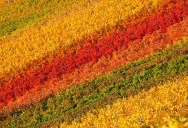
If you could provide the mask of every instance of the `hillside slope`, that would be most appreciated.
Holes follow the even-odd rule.
[[[87,127],[119,127],[136,127],[188,127],[188,91],[187,87],[188,65],[188,0],[135,0],[133,1],[127,0],[32,0],[12,0],[9,4],[5,1],[0,1],[0,127],[4,128],[23,127]]]

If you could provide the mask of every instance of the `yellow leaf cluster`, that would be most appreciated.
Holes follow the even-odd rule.
[[[181,117],[186,117],[188,114],[188,77],[172,82],[152,88],[147,91],[143,91],[134,96],[131,96],[127,99],[120,99],[113,103],[113,105],[109,105],[103,108],[89,112],[81,118],[81,123],[76,120],[72,122],[72,125],[68,125],[65,123],[61,124],[61,128],[94,128],[98,127],[103,128],[110,128],[114,127],[119,128],[132,128],[130,127],[138,128],[142,126],[146,126],[148,125],[152,127],[156,126],[160,126],[164,128],[178,128],[179,125],[183,126],[183,128],[188,125],[185,118],[180,118]],[[178,122],[173,119],[174,118],[181,120]],[[167,117],[164,120],[163,117]],[[168,117],[174,117],[172,119]]]
[[[186,118],[180,118],[176,119],[171,117],[167,117],[163,118],[163,123],[161,127],[164,128],[187,128],[188,126],[188,119]]]

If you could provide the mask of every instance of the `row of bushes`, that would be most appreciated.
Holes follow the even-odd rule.
[[[170,48],[146,58],[137,61],[129,64],[105,76],[100,77],[95,79],[90,82],[81,84],[55,96],[51,96],[44,100],[19,111],[9,114],[4,117],[5,120],[0,123],[0,125],[8,126],[12,126],[27,127],[31,126],[35,127],[40,125],[41,126],[48,125],[47,121],[55,119],[57,120],[54,122],[64,121],[72,121],[75,117],[79,117],[84,113],[93,108],[98,108],[106,104],[111,103],[118,98],[122,97],[126,97],[134,94],[143,89],[147,89],[151,87],[156,85],[165,83],[167,81],[172,80],[176,77],[180,77],[187,76],[188,63],[187,54],[187,41],[186,43]]]

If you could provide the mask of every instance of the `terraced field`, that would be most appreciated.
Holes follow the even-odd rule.
[[[188,128],[188,0],[93,0],[9,0],[11,1],[0,0],[0,128],[33,128],[37,127],[52,128],[127,128]]]

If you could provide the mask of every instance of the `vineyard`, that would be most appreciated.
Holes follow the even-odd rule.
[[[188,0],[0,0],[0,128],[110,128],[188,128]]]

